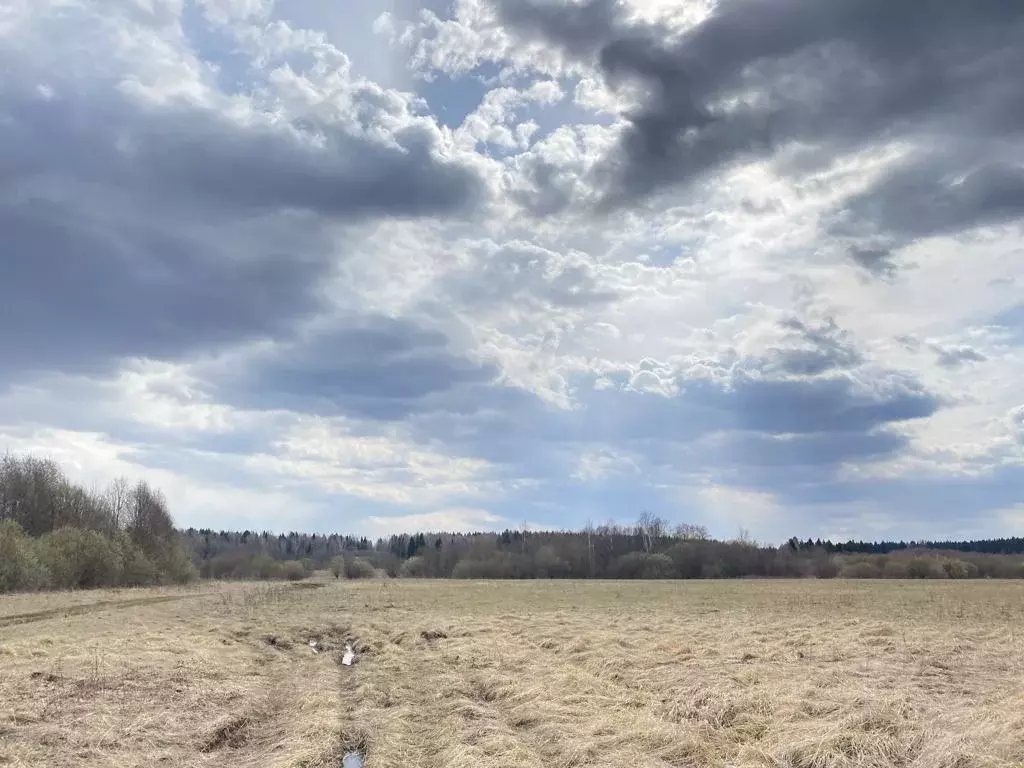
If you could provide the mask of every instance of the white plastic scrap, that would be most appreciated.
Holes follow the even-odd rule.
[[[308,641],[308,643],[314,654],[318,653],[319,652],[317,648],[317,641],[312,639]]]
[[[342,766],[342,768],[362,768],[364,764],[362,756],[358,753],[354,752],[350,752],[344,756]]]
[[[351,666],[354,660],[354,652],[351,646],[347,644],[345,652],[342,659],[342,664],[346,666]]]

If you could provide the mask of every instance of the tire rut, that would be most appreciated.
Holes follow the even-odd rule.
[[[83,605],[68,606],[27,613],[16,614],[0,617],[0,628],[42,621],[53,618],[81,615],[108,609],[121,609],[153,604],[199,598],[208,596],[204,594],[190,595],[181,595],[160,596],[123,600],[111,600],[99,601]]]

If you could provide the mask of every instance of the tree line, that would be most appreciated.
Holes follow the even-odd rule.
[[[656,515],[644,513],[632,524],[590,524],[578,531],[512,530],[471,533],[419,532],[372,539],[353,535],[176,529],[163,494],[146,483],[119,479],[97,492],[71,482],[54,460],[7,455],[0,457],[0,591],[182,583],[197,577],[216,579],[301,579],[324,569],[341,578],[399,577],[420,578],[521,579],[542,578],[609,579],[782,578],[1024,578],[1024,539],[1010,538],[962,542],[836,542],[793,538],[779,546],[757,543],[743,532],[730,541],[714,540],[705,527],[690,524],[672,525]]]
[[[0,592],[54,588],[80,588],[114,586],[138,586],[186,582],[196,576],[196,569],[184,549],[162,493],[146,483],[117,479],[102,491],[91,491],[70,481],[55,460],[7,454],[0,458]]]
[[[823,548],[830,554],[840,553],[857,554],[885,554],[908,550],[935,550],[968,553],[997,554],[1009,555],[1016,554],[1024,554],[1024,538],[1018,537],[963,541],[946,540],[942,541],[891,541],[869,542],[852,540],[835,544],[828,540],[803,541],[794,537],[786,543],[797,550]]]
[[[673,526],[655,515],[643,514],[634,524],[588,525],[581,531],[549,531],[507,530],[500,532],[460,533],[422,532],[371,539],[333,534],[238,532],[188,529],[182,533],[185,544],[204,577],[220,578],[260,577],[254,570],[267,569],[270,561],[298,559],[307,571],[329,568],[336,576],[354,578],[378,576],[425,578],[519,579],[542,578],[671,579],[760,577],[769,578],[1024,578],[1024,558],[988,542],[971,542],[971,547],[916,543],[890,546],[791,539],[781,546],[758,544],[743,532],[730,541],[714,540],[703,526],[688,524]]]

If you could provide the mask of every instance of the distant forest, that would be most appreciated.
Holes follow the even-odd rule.
[[[146,483],[119,479],[100,490],[89,490],[70,481],[55,461],[27,456],[0,455],[0,591],[152,585],[186,582],[197,577],[219,579],[302,579],[326,569],[339,578],[391,577],[497,579],[564,578],[673,579],[716,578],[1024,578],[1024,537],[976,541],[844,542],[792,538],[780,546],[756,543],[743,533],[729,541],[713,540],[702,525],[673,525],[647,512],[632,524],[589,525],[581,531],[511,531],[478,533],[412,533],[376,539],[341,535],[176,529],[163,494]]]
[[[539,531],[511,530],[491,533],[411,533],[376,539],[330,534],[235,532],[190,529],[182,532],[184,545],[204,578],[246,578],[271,570],[272,562],[300,560],[306,569],[330,568],[337,576],[367,577],[371,576],[486,579],[573,578],[677,579],[762,577],[767,578],[1024,578],[1024,538],[960,542],[836,542],[793,538],[780,546],[757,544],[742,534],[732,541],[713,540],[704,527],[684,524],[673,527],[656,516],[644,514],[632,525],[609,523],[576,531]]]
[[[802,541],[796,538],[790,539],[787,544],[797,550],[812,550],[816,548],[822,548],[830,554],[886,554],[908,550],[937,550],[989,554],[1024,554],[1024,538],[1017,537],[995,539],[962,541],[898,541],[867,542],[859,541],[849,541],[835,544],[828,540]]]

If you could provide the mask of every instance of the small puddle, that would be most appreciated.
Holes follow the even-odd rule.
[[[350,752],[343,757],[342,768],[363,768],[364,764],[362,754],[355,752]]]

